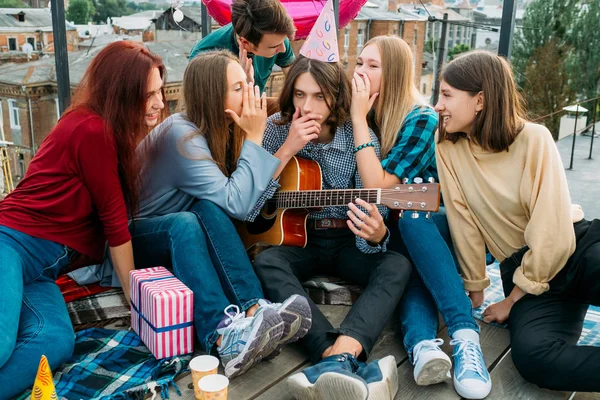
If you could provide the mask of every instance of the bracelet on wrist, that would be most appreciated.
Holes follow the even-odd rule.
[[[362,144],[354,148],[353,152],[356,153],[361,150],[368,147],[375,147],[375,145],[372,140],[370,142]]]

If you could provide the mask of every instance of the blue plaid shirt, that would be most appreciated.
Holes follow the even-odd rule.
[[[415,177],[421,177],[426,181],[431,177],[438,181],[438,177],[435,156],[435,134],[438,124],[438,115],[431,107],[425,106],[416,106],[406,117],[398,133],[397,142],[382,162],[382,166],[384,170],[401,178],[408,178],[411,183]]]
[[[334,189],[351,189],[363,187],[358,171],[354,149],[353,124],[348,120],[337,128],[332,141],[326,144],[309,142],[296,156],[315,161],[320,165],[323,179],[323,189],[327,190]],[[291,124],[283,125],[276,125],[273,121],[280,119],[280,112],[269,117],[263,140],[263,147],[273,155],[283,145],[288,135]],[[348,219],[347,212],[349,207],[326,207],[319,211],[309,213],[308,218],[313,219],[329,218],[338,219]],[[386,240],[380,245],[371,246],[362,238],[357,237],[356,247],[364,253],[368,254],[386,251],[389,233]],[[375,145],[374,149],[380,158],[380,144],[375,134],[370,130],[371,139]],[[385,206],[378,206],[380,212],[384,218],[388,211]],[[260,198],[257,204],[261,206],[265,203],[266,199]],[[260,209],[255,210],[256,216]]]

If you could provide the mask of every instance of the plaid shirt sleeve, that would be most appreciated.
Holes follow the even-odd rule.
[[[401,178],[408,178],[411,183],[415,177],[423,175],[427,168],[435,164],[435,134],[438,123],[438,116],[432,108],[428,107],[419,107],[412,110],[407,116],[398,134],[397,142],[390,152],[382,162],[382,166],[384,170]]]
[[[268,119],[263,139],[262,147],[272,154],[275,154],[282,144],[287,136],[286,132],[282,129],[283,127],[276,125],[271,121],[274,119],[279,119],[279,112]],[[273,197],[274,193],[280,188],[279,182],[279,178],[271,181],[261,196],[260,196],[252,210],[247,215],[244,220],[251,222],[258,216],[262,208],[269,199]]]

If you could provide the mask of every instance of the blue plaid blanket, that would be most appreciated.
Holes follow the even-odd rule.
[[[500,275],[499,264],[496,262],[487,266],[487,272],[491,281],[491,285],[485,289],[485,299],[482,306],[474,310],[474,317],[483,321],[482,313],[489,305],[503,300],[505,296],[503,292],[501,279]],[[600,307],[590,306],[586,315],[581,336],[578,342],[579,345],[585,345],[600,346]],[[500,325],[504,327],[507,325]]]
[[[191,355],[179,356],[157,361],[134,331],[120,331],[94,328],[90,328],[77,333],[73,357],[54,374],[55,387],[59,398],[68,400],[91,399],[143,399],[147,393],[157,394],[158,390],[163,398],[169,398],[168,391],[169,385],[173,385],[179,395],[181,394],[173,379],[186,369]]]

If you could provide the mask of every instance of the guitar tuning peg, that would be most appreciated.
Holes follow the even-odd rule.
[[[416,177],[413,179],[413,183],[417,184],[421,184],[423,181],[424,180],[420,177]]]
[[[431,215],[430,211],[429,213],[428,211],[425,216],[427,218],[425,219],[430,219]]]
[[[417,219],[419,218],[419,214],[418,212],[415,212],[411,213],[411,218],[413,219]]]
[[[431,177],[429,179],[428,177],[428,182],[430,183],[434,183],[436,182],[435,178]]]
[[[409,180],[408,178],[402,178],[402,183],[404,184],[408,184]]]

